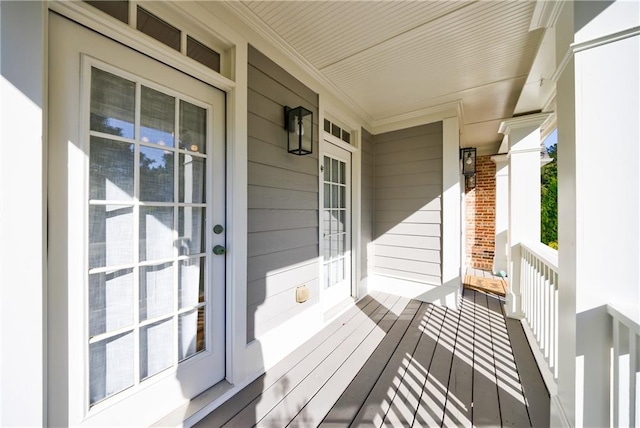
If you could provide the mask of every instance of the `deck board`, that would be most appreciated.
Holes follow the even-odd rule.
[[[467,322],[472,314],[468,312],[473,306],[469,299],[469,295],[462,295],[459,322],[457,328],[455,346],[447,391],[447,400],[445,405],[443,427],[467,427],[471,426],[472,417],[471,413],[472,405],[473,376],[473,334],[474,328],[473,324]]]
[[[355,342],[357,344],[384,316],[389,310],[384,304],[393,304],[398,301],[398,297],[388,296],[375,307],[372,313],[363,313],[356,315],[357,321],[347,325],[345,329],[338,332],[326,341],[324,345],[304,359],[284,376],[273,385],[268,388],[256,399],[247,406],[237,415],[229,421],[228,425],[242,427],[253,426],[264,418],[273,410],[279,406],[272,418],[276,418],[282,413],[290,413],[292,408],[284,406],[298,406],[299,402],[292,402],[297,396],[289,397],[287,396],[302,382],[310,376],[327,359],[336,354],[326,365],[331,369],[331,362],[337,359],[344,350],[344,346],[349,346]]]
[[[290,426],[306,427],[319,425],[333,406],[338,396],[349,386],[360,369],[366,369],[369,376],[376,372],[372,367],[378,358],[383,360],[391,355],[402,335],[407,331],[408,325],[413,319],[419,306],[419,302],[411,301],[406,304],[401,314],[394,319],[391,327],[384,335],[384,329],[372,331],[358,348],[354,351],[331,377],[323,387],[306,405],[300,414],[293,419]]]
[[[465,288],[458,310],[443,307],[380,293],[367,296],[287,357],[198,423],[199,427],[239,427],[262,426],[267,427],[426,426],[545,426],[549,420],[549,397],[521,328],[514,319],[505,321],[501,298]]]
[[[326,416],[320,426],[325,428],[343,426],[351,424],[369,396],[375,394],[375,388],[376,383],[383,385],[385,390],[381,391],[380,398],[371,400],[375,403],[375,408],[385,412],[390,400],[385,400],[387,392],[387,385],[392,385],[396,377],[401,374],[403,360],[408,355],[412,355],[422,332],[417,328],[429,309],[427,304],[414,301],[416,312],[405,331],[401,331],[405,326],[398,323],[372,355],[353,380],[345,389]]]
[[[496,368],[502,425],[518,427],[531,425],[527,407],[526,406],[518,372],[511,348],[506,327],[505,319],[503,315],[501,306],[495,297],[488,295],[487,298],[489,311],[491,332],[492,336],[492,344],[501,344],[505,346],[502,350],[498,349],[494,346],[494,353],[496,356]]]
[[[323,361],[288,394],[284,397],[276,407],[258,423],[258,426],[272,427],[277,426],[285,426],[297,416],[299,421],[307,416],[308,410],[301,416],[298,415],[305,410],[305,404],[309,402],[319,390],[325,386],[333,374],[337,373],[342,366],[357,352],[361,350],[368,351],[367,355],[361,355],[363,364],[393,325],[401,312],[409,302],[409,299],[401,298],[396,300],[390,308],[382,306],[373,314],[369,323],[363,323],[362,327],[356,331]],[[303,425],[310,426],[315,425],[310,423]],[[319,418],[316,425],[323,419]],[[334,390],[333,395],[338,395]]]
[[[489,318],[486,294],[477,291],[465,290],[465,294],[471,293],[475,296],[474,307],[475,328],[474,333],[474,342],[473,402],[472,421],[475,426],[500,426],[501,422],[495,363],[489,330]]]

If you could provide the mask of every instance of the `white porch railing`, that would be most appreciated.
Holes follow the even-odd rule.
[[[558,371],[558,252],[542,243],[521,244],[521,256],[520,261],[521,277],[520,290],[522,298],[522,310],[524,314],[524,329],[550,393],[554,394],[557,388],[556,383]]]
[[[640,335],[640,324],[638,319],[632,319],[612,305],[607,305],[607,310],[612,319],[612,339],[613,344],[611,394],[611,426],[617,427],[622,426],[639,426],[638,413],[640,409],[640,380],[637,375],[638,367]]]

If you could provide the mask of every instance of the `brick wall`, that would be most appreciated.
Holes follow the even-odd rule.
[[[476,188],[467,191],[465,196],[466,214],[466,266],[492,271],[495,245],[495,163],[487,156],[477,157],[476,172]]]

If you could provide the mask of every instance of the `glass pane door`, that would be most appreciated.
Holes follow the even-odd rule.
[[[98,68],[91,67],[89,178],[88,321],[89,401],[91,405],[138,384],[207,349],[206,319],[208,300],[207,284],[211,257],[206,252],[206,234],[209,210],[207,193],[210,167],[207,148],[208,114],[206,107],[198,105],[167,89],[154,86]]]
[[[324,284],[324,288],[330,288],[347,279],[346,272],[347,256],[346,258],[348,236],[346,224],[347,218],[347,165],[344,161],[325,155],[323,169],[324,200],[323,211]]]

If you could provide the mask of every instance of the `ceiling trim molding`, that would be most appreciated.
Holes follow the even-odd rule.
[[[347,95],[330,80],[316,68],[279,35],[258,17],[246,6],[242,2],[230,0],[224,0],[222,3],[236,16],[260,36],[266,40],[282,54],[307,73],[330,92],[340,97],[340,101],[350,108],[368,124],[372,123],[373,119],[363,108]]]
[[[565,2],[559,1],[538,0],[536,3],[530,25],[529,30],[532,31],[541,28],[550,28],[555,26],[563,6]]]
[[[378,134],[440,121],[446,118],[457,117],[460,122],[460,126],[462,126],[462,100],[447,103],[421,109],[398,115],[392,116],[382,119],[376,120],[372,122],[372,134]]]

